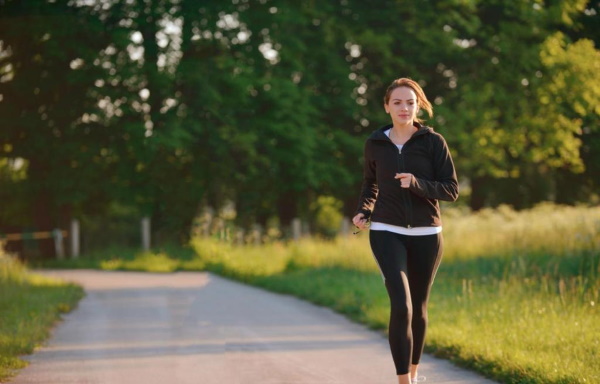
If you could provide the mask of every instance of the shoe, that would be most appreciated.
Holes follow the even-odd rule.
[[[411,384],[415,384],[420,383],[426,381],[426,377],[424,376],[418,376],[416,377],[411,379]]]

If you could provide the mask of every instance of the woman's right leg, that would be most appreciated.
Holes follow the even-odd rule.
[[[411,325],[412,313],[412,306],[407,274],[407,252],[404,240],[405,236],[385,231],[370,230],[370,237],[371,248],[384,278],[390,301],[389,343],[397,374],[401,377],[401,383],[410,371],[413,345]]]

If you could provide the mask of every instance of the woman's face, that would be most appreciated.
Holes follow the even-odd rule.
[[[399,87],[392,91],[388,104],[384,105],[386,113],[390,114],[394,125],[412,125],[416,117],[418,110],[417,97],[414,91],[408,87]]]

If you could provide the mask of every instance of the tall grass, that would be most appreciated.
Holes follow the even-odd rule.
[[[2,253],[0,247],[0,381],[12,376],[18,369],[23,367],[27,364],[19,356],[33,352],[34,348],[47,338],[51,327],[62,313],[70,311],[77,302],[83,295],[82,289],[76,286],[30,273],[23,265],[13,258]]]
[[[445,209],[444,217],[445,255],[433,288],[429,309],[430,324],[426,347],[429,352],[448,358],[505,383],[600,383],[600,207],[564,207],[546,204],[527,211],[516,212],[507,207],[473,213],[459,209]],[[78,261],[76,266],[94,266],[106,269],[167,271],[180,270],[210,270],[229,277],[277,291],[292,294],[332,308],[376,329],[386,330],[390,306],[381,277],[370,251],[367,231],[355,236],[345,236],[332,241],[306,239],[296,242],[255,245],[234,245],[203,238],[194,239],[188,248],[175,248],[143,253],[113,250]]]
[[[429,312],[428,351],[468,366],[505,383],[600,383],[600,314],[598,310],[600,295],[600,208],[543,205],[528,211],[516,212],[506,207],[471,214],[460,210],[445,211],[445,257],[437,276],[432,295]],[[297,243],[260,246],[235,246],[216,243],[207,239],[194,239],[193,245],[204,267],[228,276],[282,292],[295,294],[320,304],[329,306],[375,328],[386,329],[388,319],[388,302],[379,273],[370,253],[366,232],[356,237],[345,237],[332,242],[304,240]]]

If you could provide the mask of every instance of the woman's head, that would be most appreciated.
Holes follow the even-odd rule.
[[[385,94],[384,99],[384,104],[386,108],[386,111],[388,111],[388,106],[392,97],[392,93],[399,88],[407,88],[411,90],[415,95],[417,99],[416,101],[418,109],[422,109],[428,112],[429,116],[432,117],[433,115],[433,109],[431,104],[428,100],[423,90],[419,84],[413,80],[408,78],[400,78],[393,81],[388,87]],[[419,118],[415,117],[415,121],[422,122]]]

